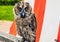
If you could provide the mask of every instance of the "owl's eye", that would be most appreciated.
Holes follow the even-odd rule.
[[[23,9],[21,7],[17,7],[19,12]]]
[[[19,8],[19,13],[22,9],[23,8]]]
[[[25,11],[28,11],[28,7],[27,8],[26,6]]]

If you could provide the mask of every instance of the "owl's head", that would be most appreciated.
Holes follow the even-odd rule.
[[[14,11],[15,15],[20,16],[20,18],[24,18],[29,16],[30,14],[31,16],[32,10],[32,9],[30,5],[28,4],[30,3],[24,2],[26,3],[22,2],[19,2],[15,4]]]

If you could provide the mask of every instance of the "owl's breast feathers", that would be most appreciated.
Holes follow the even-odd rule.
[[[32,28],[32,30],[36,30],[37,26],[37,23],[36,18],[34,14],[31,14],[31,15],[25,18],[21,18],[17,20],[17,24],[19,24],[21,26],[30,26],[28,27]]]

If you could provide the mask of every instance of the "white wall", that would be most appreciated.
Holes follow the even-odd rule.
[[[57,35],[58,31],[58,30],[60,18],[60,0],[45,0],[47,1],[46,6],[45,15],[43,25],[42,31],[41,35],[40,42],[56,42],[53,40],[58,38],[57,37],[58,33]]]

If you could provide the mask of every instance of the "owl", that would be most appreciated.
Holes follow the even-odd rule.
[[[22,37],[23,37],[21,42],[35,42],[36,37],[36,33],[37,23],[35,15],[32,10],[32,8],[28,2],[19,2],[15,4],[14,9],[14,16],[16,23],[16,30],[18,35]]]

